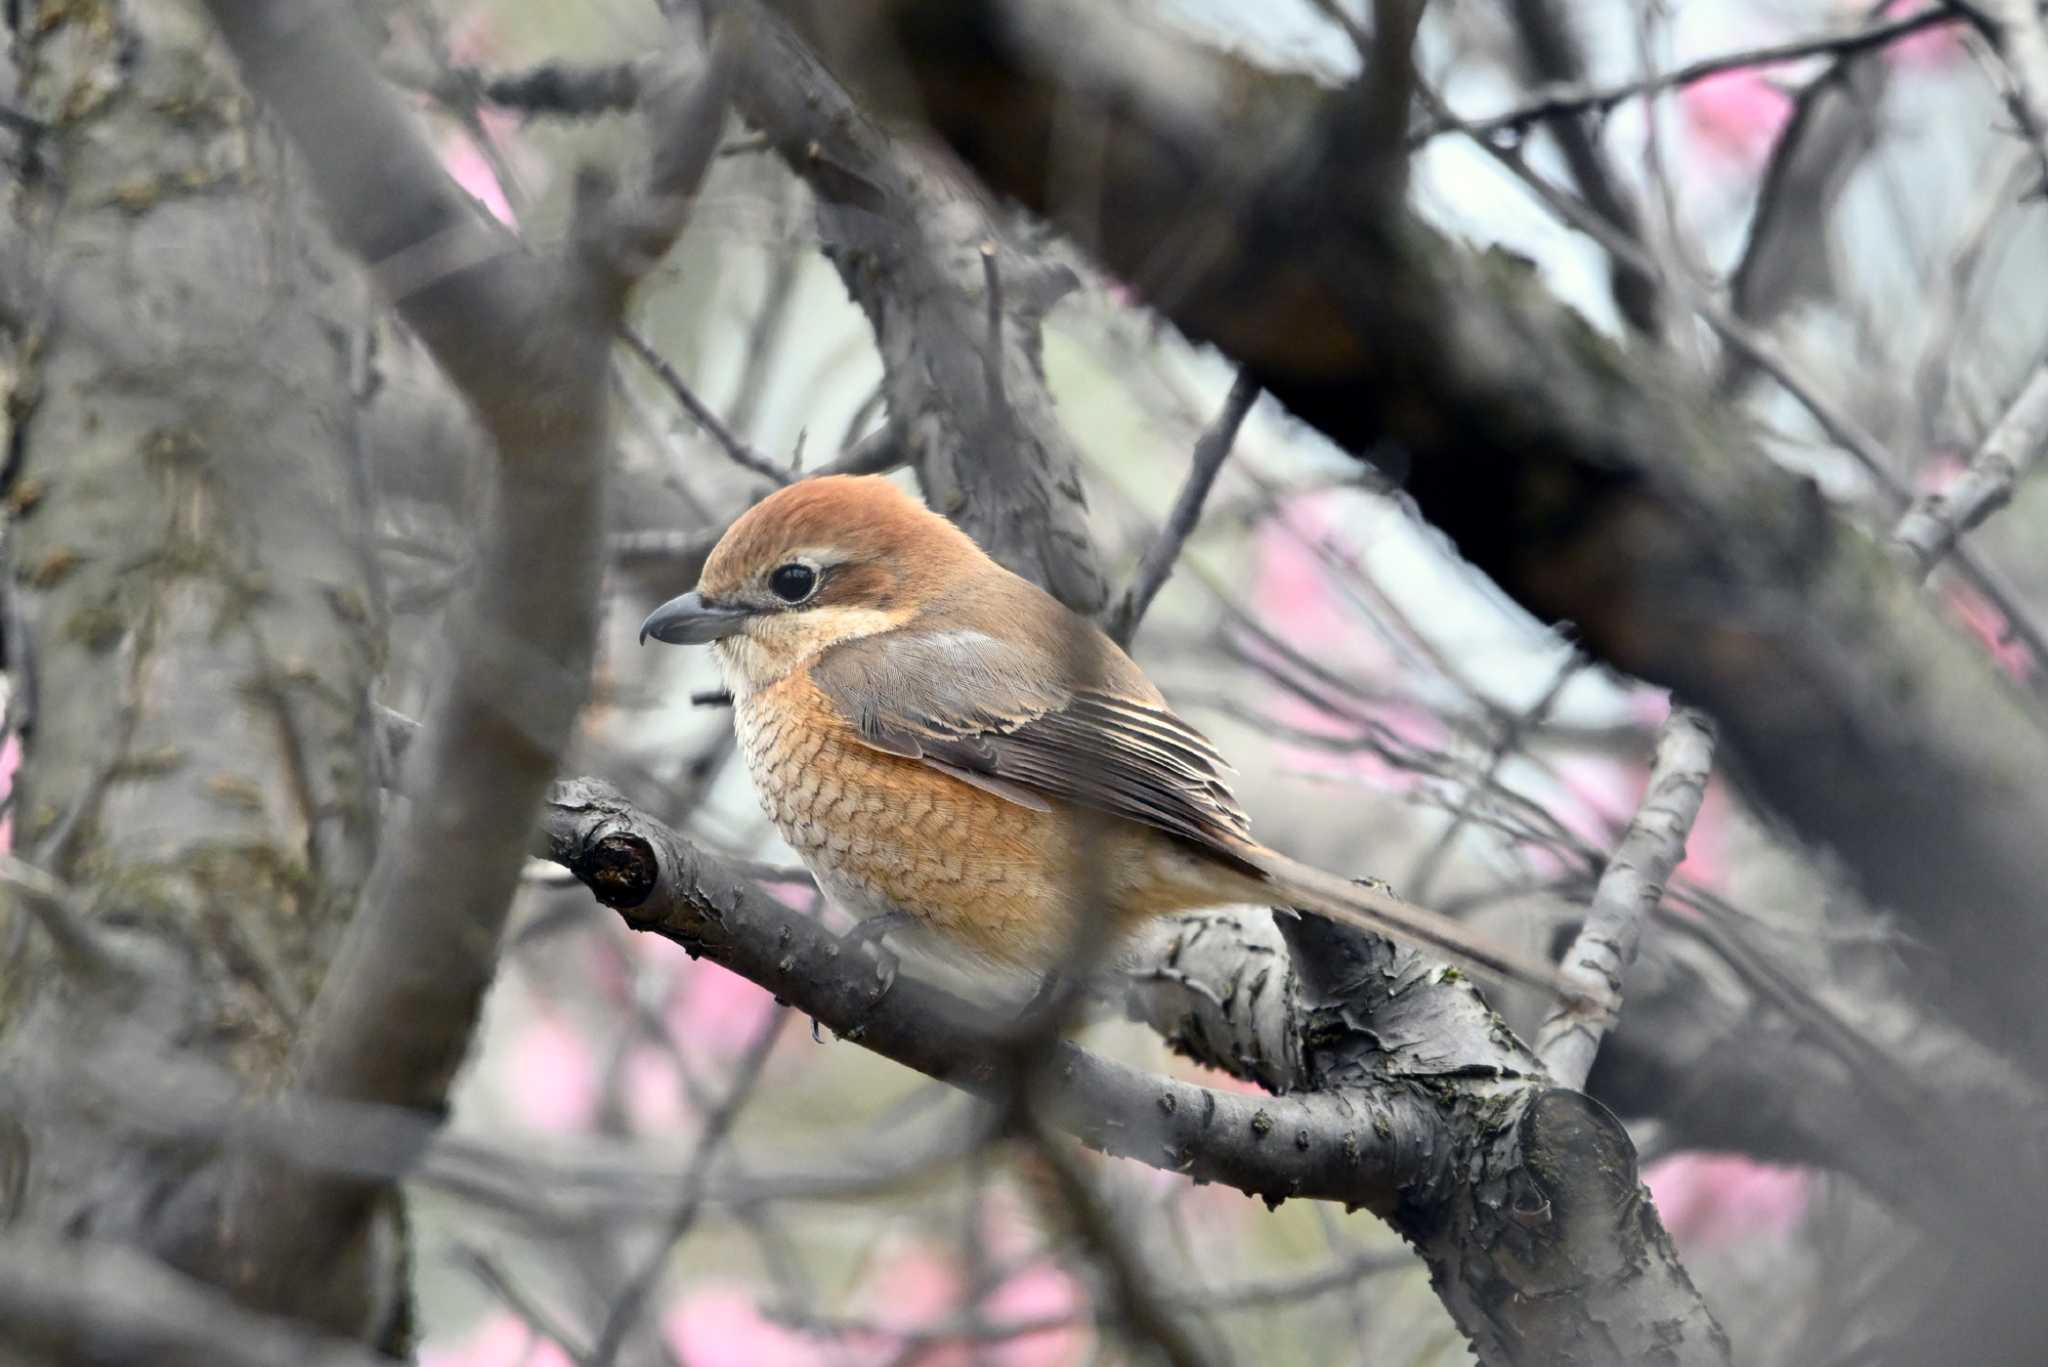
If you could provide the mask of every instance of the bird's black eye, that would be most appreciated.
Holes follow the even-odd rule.
[[[817,582],[817,572],[809,566],[798,563],[789,563],[776,568],[769,577],[769,589],[779,598],[788,603],[795,604],[805,601],[815,590]]]

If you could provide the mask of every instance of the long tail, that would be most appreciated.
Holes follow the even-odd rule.
[[[1270,881],[1275,900],[1367,932],[1440,953],[1473,968],[1489,979],[1525,983],[1566,1000],[1585,997],[1587,988],[1568,979],[1553,963],[1508,947],[1455,920],[1402,899],[1385,888],[1354,883],[1289,858],[1255,842],[1246,842],[1238,854]]]

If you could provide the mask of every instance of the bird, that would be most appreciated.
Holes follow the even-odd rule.
[[[831,901],[853,917],[946,957],[1056,981],[1080,945],[1096,944],[1115,959],[1157,918],[1206,908],[1261,903],[1314,914],[1450,957],[1495,978],[1530,983],[1568,1000],[1583,994],[1551,964],[1398,897],[1382,884],[1353,882],[1289,858],[1258,841],[1228,782],[1233,771],[1213,743],[1179,716],[1130,656],[1091,621],[995,561],[964,531],[884,476],[824,475],[791,483],[758,502],[731,524],[704,562],[696,588],[658,606],[641,624],[640,641],[711,646],[730,694],[739,749],[763,809]]]

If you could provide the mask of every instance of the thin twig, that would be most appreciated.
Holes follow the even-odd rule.
[[[2007,211],[2020,203],[2023,190],[2031,183],[2030,157],[2012,156],[2011,163],[1997,174],[1984,176],[1969,211],[1955,234],[1941,282],[1928,281],[1933,300],[1924,310],[1928,319],[1913,382],[1914,407],[1921,416],[1922,442],[1930,439],[1944,400],[1953,389],[1957,364],[1967,362],[1967,354],[1958,344],[1977,298],[1976,284],[1997,230],[2007,222]]]
[[[1672,70],[1632,80],[1589,86],[1560,86],[1539,93],[1535,100],[1497,114],[1452,120],[1439,115],[1424,122],[1410,135],[1411,146],[1418,146],[1447,132],[1468,130],[1487,139],[1499,132],[1519,133],[1536,122],[1588,113],[1604,115],[1624,101],[1687,86],[1730,71],[1791,62],[1822,55],[1844,56],[1886,46],[1930,29],[1961,22],[1965,16],[1957,11],[1935,6],[1903,18],[1886,21],[1844,34],[1821,35],[1749,48],[1697,60]]]
[[[1479,803],[1495,788],[1499,770],[1532,728],[1542,724],[1571,680],[1590,662],[1575,651],[1558,671],[1545,691],[1529,709],[1506,718],[1475,783],[1471,784],[1446,827],[1419,862],[1405,885],[1408,895],[1425,904],[1434,880]]]
[[[588,1360],[590,1367],[610,1367],[658,1284],[673,1250],[687,1235],[704,1207],[711,1164],[723,1147],[741,1110],[756,1092],[769,1056],[791,1014],[778,1006],[760,1026],[735,1065],[726,1097],[705,1117],[674,1212],[650,1256],[613,1303]]]
[[[1213,1360],[1213,1355],[1191,1335],[1187,1316],[1178,1314],[1156,1284],[1156,1278],[1073,1150],[1034,1116],[1027,1115],[1021,1120],[1035,1156],[1052,1178],[1066,1219],[1103,1267],[1125,1331],[1139,1341],[1151,1345],[1173,1367],[1198,1367]]]
[[[1684,856],[1686,841],[1704,798],[1715,745],[1711,723],[1701,714],[1676,705],[1661,730],[1647,794],[1600,880],[1581,931],[1564,960],[1565,971],[1596,987],[1605,1004],[1596,1014],[1574,1004],[1558,1008],[1544,1023],[1537,1036],[1535,1051],[1561,1087],[1582,1088],[1605,1034],[1617,1022],[1623,980],[1636,955],[1644,925],[1662,899],[1665,884]]]
[[[1558,116],[1550,130],[1587,205],[1630,240],[1644,240],[1635,207],[1619,186],[1592,120],[1578,116]],[[1529,64],[1539,78],[1559,85],[1579,82],[1585,74],[1585,61],[1571,24],[1571,6],[1555,0],[1511,0],[1508,6]],[[1620,314],[1640,333],[1654,336],[1658,330],[1657,275],[1617,260],[1613,263],[1611,290]]]
[[[472,68],[450,68],[444,75],[449,94],[438,90],[446,100],[453,92],[466,92],[470,100],[481,100],[530,115],[586,116],[630,111],[641,98],[643,75],[640,64],[628,62],[584,66],[553,60],[523,71],[488,73]]]
[[[1999,60],[2011,78],[2006,100],[2021,130],[2041,163],[2044,173],[2048,173],[2048,34],[2035,0],[1985,0],[1994,26]]]
[[[953,1343],[998,1343],[1076,1327],[1116,1328],[1123,1323],[1113,1307],[1085,1304],[1070,1311],[1037,1316],[996,1319],[961,1317],[909,1329],[873,1320],[815,1314],[797,1306],[771,1306],[766,1313],[771,1320],[817,1337],[881,1339],[908,1346],[935,1346]],[[1307,1274],[1213,1288],[1196,1295],[1183,1292],[1162,1294],[1161,1303],[1177,1313],[1238,1312],[1296,1304],[1349,1288],[1370,1277],[1422,1266],[1413,1251],[1402,1249],[1377,1249],[1351,1255]]]
[[[612,534],[607,541],[608,554],[616,561],[653,560],[671,562],[682,579],[693,582],[703,563],[731,523],[727,521],[712,527],[688,531],[655,530]],[[900,468],[909,459],[902,432],[892,423],[868,435],[828,464],[803,475],[804,480],[842,474],[884,474]]]
[[[1105,628],[1117,643],[1128,646],[1156,594],[1166,581],[1201,516],[1203,506],[1249,412],[1261,392],[1261,384],[1248,369],[1240,369],[1220,412],[1196,443],[1188,473],[1164,528],[1146,551],[1128,589],[1108,615]]]
[[[1917,498],[1892,531],[1891,547],[1915,578],[1923,580],[1954,547],[1960,537],[2010,501],[2017,484],[2048,445],[2048,363],[2036,368],[2016,399],[1995,424],[1961,473],[1941,488]]]
[[[1723,340],[1771,377],[1805,408],[1829,439],[1854,458],[1869,475],[1896,513],[1911,505],[1911,495],[1902,484],[1883,445],[1847,412],[1809,382],[1760,334],[1717,302],[1673,280],[1677,293]],[[1517,175],[1563,222],[1595,239],[1612,253],[1653,269],[1654,265],[1640,247],[1538,175],[1515,149],[1501,147],[1484,137],[1475,137],[1474,143]],[[2039,667],[2033,674],[2037,680],[2048,679],[2048,636],[2018,599],[1966,545],[1956,544],[1949,551],[1966,580],[2000,613],[2013,637],[2024,644]],[[1455,119],[1431,93],[1423,92],[1442,116]]]
[[[810,254],[802,237],[794,231],[792,220],[796,193],[789,186],[777,201],[777,217],[771,231],[776,247],[761,300],[749,328],[738,379],[728,411],[731,426],[740,430],[750,430],[781,351],[780,343],[792,318],[797,286]],[[800,432],[797,451],[789,463],[792,473],[800,470],[803,438]]]
[[[677,370],[634,327],[622,326],[618,334],[629,349],[655,376],[691,417],[724,451],[736,464],[779,485],[788,485],[794,477],[780,464],[769,459],[736,434],[693,392]]]
[[[514,221],[523,221],[527,209],[524,193],[501,146],[483,121],[479,110],[480,92],[475,85],[456,79],[446,28],[437,10],[423,0],[411,0],[407,9],[439,74],[430,92],[450,111],[483,161],[487,172],[501,193]]]
[[[588,1355],[574,1347],[575,1337],[512,1279],[510,1275],[492,1256],[470,1243],[458,1240],[452,1251],[453,1258],[467,1269],[486,1290],[503,1302],[527,1327],[531,1334],[552,1344],[566,1354],[577,1367],[588,1367]]]
[[[15,894],[18,903],[42,926],[60,952],[91,976],[106,983],[131,977],[133,971],[119,960],[79,907],[76,893],[68,885],[32,865],[10,855],[0,854],[0,886]]]

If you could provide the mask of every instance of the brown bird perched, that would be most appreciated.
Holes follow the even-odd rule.
[[[1443,916],[1292,860],[1255,841],[1225,778],[1231,770],[1209,741],[1175,714],[1137,665],[1096,626],[988,557],[965,533],[881,477],[833,476],[799,482],[770,495],[735,522],[708,557],[697,589],[660,606],[642,624],[640,640],[713,645],[733,697],[739,742],[762,805],[831,900],[856,917],[889,916],[974,959],[1042,974],[1060,968],[1077,943],[1079,908],[1102,907],[1113,920],[1108,941],[1118,945],[1156,916],[1242,902],[1286,905],[1442,952],[1498,975],[1575,996],[1552,965],[1514,952]]]

